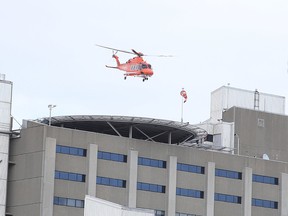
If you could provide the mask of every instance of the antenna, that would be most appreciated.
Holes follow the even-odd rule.
[[[265,153],[264,153],[262,157],[264,160],[270,160],[268,155]]]
[[[259,91],[256,89],[254,93],[254,110],[257,110],[255,109],[259,110],[259,106],[260,96]]]

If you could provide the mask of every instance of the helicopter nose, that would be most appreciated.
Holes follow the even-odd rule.
[[[153,75],[153,71],[150,69],[145,69],[143,70],[142,70],[144,74],[151,76]]]

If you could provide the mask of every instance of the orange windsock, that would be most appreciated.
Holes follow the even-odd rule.
[[[184,89],[183,87],[180,93],[180,94],[184,99],[184,104],[186,102],[188,97],[187,98],[187,94],[185,90]]]

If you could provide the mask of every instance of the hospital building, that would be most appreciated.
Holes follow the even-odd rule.
[[[73,115],[44,117],[36,120],[23,120],[20,130],[12,130],[12,120],[11,116],[13,83],[1,75],[0,80],[0,215],[15,216],[97,216],[98,209],[89,205],[91,198],[100,199],[130,209],[145,209],[157,216],[288,216],[288,118],[285,114],[285,97],[261,92],[257,90],[245,90],[223,85],[211,93],[210,115],[199,124],[136,116],[115,116],[98,114],[92,115]],[[105,209],[101,212],[105,216]]]

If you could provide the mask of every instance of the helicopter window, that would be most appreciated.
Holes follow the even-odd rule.
[[[144,64],[142,64],[142,69],[144,69],[148,68],[148,66]]]
[[[151,69],[152,69],[151,65],[149,64],[148,63],[148,68]]]

